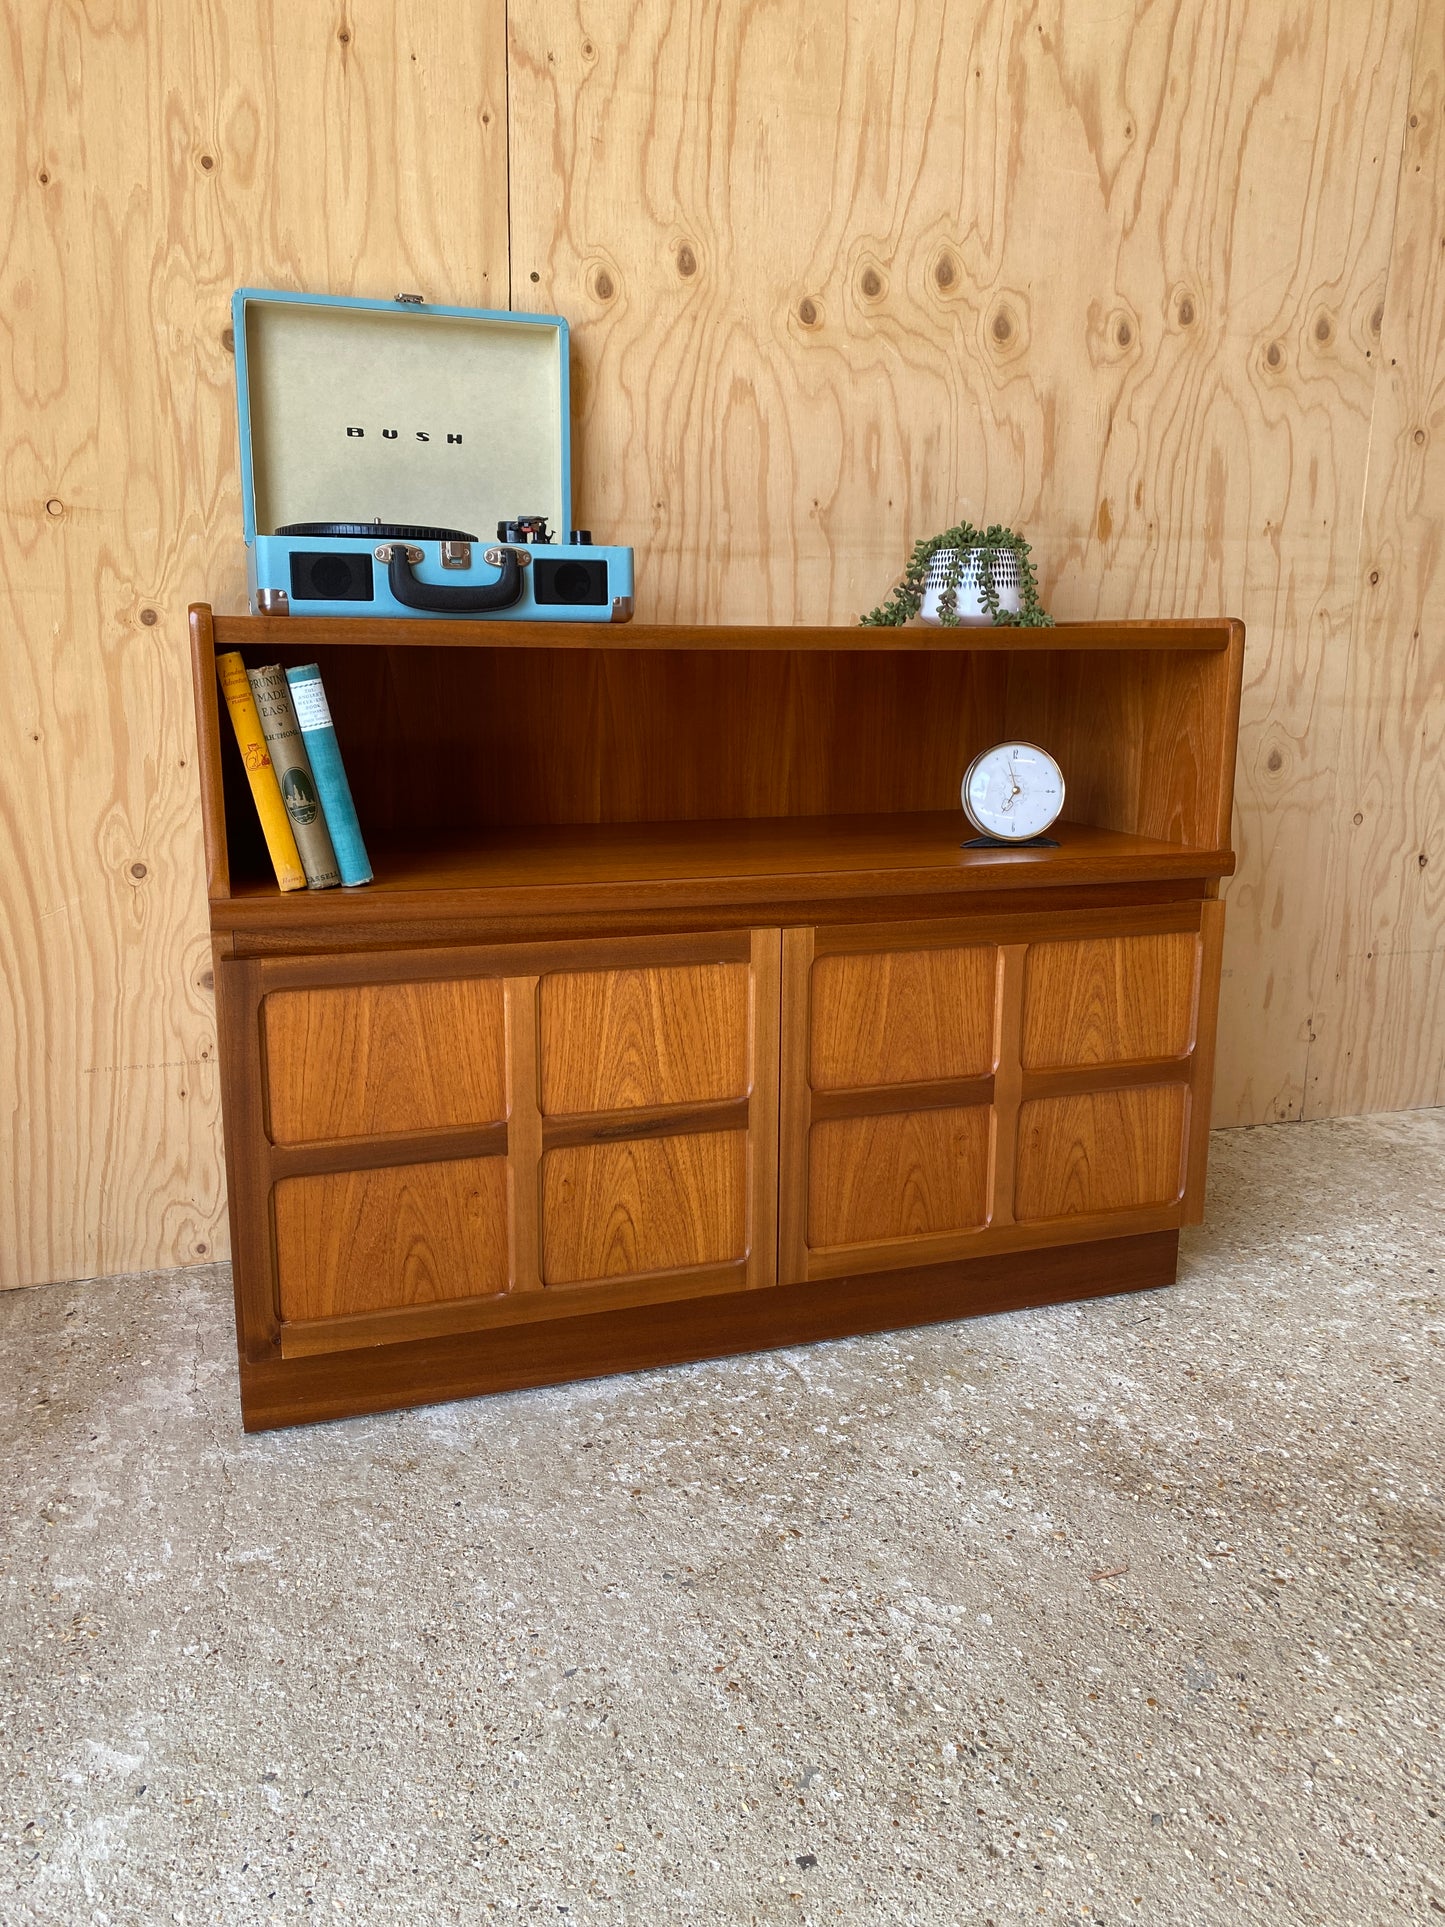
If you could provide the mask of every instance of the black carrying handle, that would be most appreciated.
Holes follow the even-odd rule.
[[[417,579],[407,558],[405,545],[395,542],[390,549],[388,580],[392,596],[405,607],[433,613],[461,615],[500,610],[511,607],[521,599],[522,575],[516,552],[510,548],[501,549],[500,575],[495,583],[487,585],[456,586],[426,583]]]

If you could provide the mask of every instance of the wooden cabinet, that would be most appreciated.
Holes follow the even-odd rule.
[[[213,617],[196,609],[193,630],[244,1419],[252,1428],[1169,1281],[1179,1231],[1202,1207],[1233,753],[1242,640],[1237,624],[1081,625],[1072,633],[628,630],[625,640],[545,626]],[[241,769],[218,725],[213,665],[218,643],[263,662],[319,659],[378,875],[369,889],[281,895],[268,880]],[[955,798],[962,767],[988,740],[1026,733],[1055,747],[1090,819],[1059,825],[1056,849],[968,850]],[[1109,749],[1122,717],[1132,732],[1125,756]]]

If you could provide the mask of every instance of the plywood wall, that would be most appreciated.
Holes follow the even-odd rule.
[[[418,286],[437,298],[505,304],[507,280],[504,0],[460,8],[441,0],[359,0],[342,8],[236,0],[154,0],[84,11],[62,0],[11,0],[0,64],[0,442],[0,1284],[204,1261],[226,1250],[214,1038],[184,610],[199,595],[237,609],[245,600],[228,302],[238,282],[374,293]]]
[[[183,617],[192,596],[242,606],[228,299],[237,282],[559,309],[574,319],[578,518],[638,549],[641,615],[849,621],[883,594],[910,540],[964,514],[1025,527],[1059,614],[1241,613],[1251,627],[1219,1071],[1221,1122],[1442,1101],[1442,622],[1445,0],[1052,0],[816,7],[804,0],[356,1],[289,9],[260,0],[154,0],[84,13],[62,0],[8,0],[0,88],[12,134],[0,152],[0,1283],[199,1261],[225,1251],[214,1053]]]
[[[1306,1095],[1309,1115],[1445,1104],[1445,6],[1422,5],[1415,48],[1387,290],[1384,297],[1350,655],[1345,685],[1329,867],[1310,906],[1325,931]]]

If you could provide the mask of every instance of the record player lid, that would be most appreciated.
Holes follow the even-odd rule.
[[[556,317],[241,289],[233,303],[246,539],[323,522],[450,529],[454,523],[487,530],[527,503],[564,529],[571,524],[567,323]]]

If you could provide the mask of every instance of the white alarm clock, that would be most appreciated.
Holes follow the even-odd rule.
[[[969,766],[962,783],[962,805],[969,822],[984,836],[1019,843],[1043,834],[1058,820],[1064,804],[1065,782],[1059,764],[1044,750],[1028,742],[1006,741],[979,753]]]

